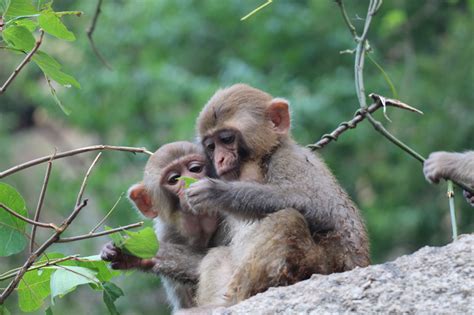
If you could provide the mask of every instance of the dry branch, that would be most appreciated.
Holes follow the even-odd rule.
[[[142,226],[145,223],[142,221],[140,222],[139,222],[116,228],[100,232],[84,234],[79,236],[64,238],[59,239],[56,243],[63,243],[77,241],[87,239],[94,238],[107,235],[126,230]]]
[[[330,142],[333,141],[337,141],[338,137],[344,132],[349,129],[353,129],[369,114],[374,112],[380,108],[390,106],[403,109],[422,114],[422,112],[415,108],[408,105],[397,100],[387,98],[373,93],[369,95],[374,99],[375,103],[372,104],[365,109],[361,108],[357,110],[352,120],[346,122],[342,122],[335,130],[328,134],[323,135],[319,141],[314,144],[307,146],[313,150],[317,150],[322,148]]]
[[[113,69],[103,56],[101,54],[96,46],[92,36],[96,26],[101,10],[102,0],[98,0],[95,11],[93,16],[91,25],[89,27],[86,32],[87,34],[88,39],[93,50],[98,59],[101,61],[104,66],[110,70],[114,70]]]
[[[9,208],[9,207],[2,203],[0,203],[0,208],[2,208],[9,213],[19,219],[34,226],[35,226],[57,230],[59,229],[57,226],[52,223],[46,223],[35,221],[23,216],[20,214]]]
[[[38,40],[36,42],[34,47],[33,48],[26,56],[23,60],[12,73],[2,86],[0,88],[0,94],[4,93],[7,88],[11,83],[26,64],[30,61],[32,57],[37,51],[42,43],[44,32],[43,30],[40,30],[40,36]]]
[[[104,151],[108,150],[115,151],[122,151],[136,153],[144,153],[149,155],[153,154],[145,148],[128,147],[122,146],[99,145],[95,145],[76,149],[56,154],[46,156],[17,165],[10,168],[0,173],[0,179],[24,169],[49,161],[51,159],[55,160],[58,159],[83,153],[93,151]]]

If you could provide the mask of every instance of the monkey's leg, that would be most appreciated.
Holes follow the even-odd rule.
[[[305,219],[296,209],[288,208],[273,213],[258,222],[259,233],[253,236],[257,238],[251,240],[252,244],[242,258],[229,284],[226,296],[229,304],[234,304],[258,293],[266,291],[270,287],[289,285],[308,278],[314,273],[329,274],[333,263],[332,259],[326,255],[326,249],[323,245],[315,243],[310,233]]]

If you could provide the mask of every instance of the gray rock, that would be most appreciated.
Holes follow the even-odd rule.
[[[272,288],[234,306],[217,310],[213,313],[223,314],[377,314],[474,314],[474,235],[463,235],[456,241],[443,247],[425,247],[410,255],[400,257],[394,261],[362,268],[357,268],[351,271],[327,276],[313,275],[311,279],[286,287]]]

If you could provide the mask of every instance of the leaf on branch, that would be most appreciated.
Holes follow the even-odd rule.
[[[64,267],[54,267],[58,269],[51,276],[50,286],[51,284],[51,302],[54,306],[54,298],[58,296],[62,297],[68,293],[74,291],[77,286],[90,283],[97,284],[101,285],[99,281],[96,276],[97,272],[87,268],[75,266],[68,266]]]
[[[102,282],[108,282],[114,277],[121,275],[121,272],[108,268],[107,263],[101,259],[99,255],[94,256],[82,257],[78,260],[73,261],[75,265],[82,267],[88,268],[97,272],[96,277]]]
[[[74,77],[61,71],[61,64],[49,55],[42,51],[38,51],[34,56],[33,54],[32,60],[38,65],[45,75],[58,83],[66,87],[73,86],[80,88],[80,85]]]
[[[27,243],[27,239],[24,235],[25,228],[27,223],[22,220],[15,217],[2,208],[0,208],[0,256],[7,256],[21,252],[25,247]],[[0,202],[17,213],[25,217],[28,216],[24,199],[12,186],[0,182]]]
[[[155,256],[159,248],[159,243],[153,228],[147,227],[137,232],[125,231],[125,236],[124,236],[118,232],[110,235],[113,241],[115,246],[126,251],[128,253],[140,258],[145,258],[143,259],[151,258]],[[110,230],[110,228],[106,226],[105,230]]]
[[[69,41],[73,41],[76,39],[74,34],[70,31],[67,28],[62,22],[60,18],[51,10],[45,10],[47,11],[42,11],[38,19],[39,24],[42,29],[46,32],[60,39]]]
[[[51,293],[50,284],[51,275],[53,274],[54,270],[45,268],[38,270],[33,270],[26,273],[25,274],[22,279],[17,290],[18,292],[19,305],[21,310],[25,312],[31,312],[40,308],[44,304],[44,299]]]
[[[110,282],[107,282],[103,284],[104,289],[103,296],[103,300],[107,307],[111,315],[119,315],[119,313],[116,308],[114,303],[120,296],[124,296],[124,294],[122,290],[116,285],[115,284]]]
[[[4,305],[0,305],[0,315],[11,315],[11,314],[8,310]]]
[[[15,23],[18,26],[23,26],[25,27],[31,32],[35,31],[38,25],[38,23],[36,20],[28,19],[22,19],[15,21]]]
[[[15,17],[29,15],[37,14],[38,12],[34,6],[33,5],[31,0],[10,0],[6,10],[5,9],[4,18],[5,16],[7,21],[8,20]]]
[[[12,26],[5,29],[2,33],[4,40],[12,47],[19,50],[28,51],[32,50],[35,44],[35,39],[29,30],[24,26]]]

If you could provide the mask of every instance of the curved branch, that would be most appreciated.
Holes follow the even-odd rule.
[[[150,155],[154,154],[145,148],[129,147],[122,146],[100,145],[95,145],[72,150],[56,154],[46,156],[17,165],[0,173],[0,179],[24,169],[46,162],[52,159],[54,160],[70,156],[92,151],[104,151],[108,150],[113,151],[123,151],[135,153],[144,153]]]
[[[13,210],[9,208],[9,207],[2,203],[0,203],[0,208],[2,208],[12,215],[23,221],[28,223],[34,226],[38,226],[40,227],[53,229],[57,231],[59,228],[55,225],[52,223],[44,223],[32,220],[19,214]]]

